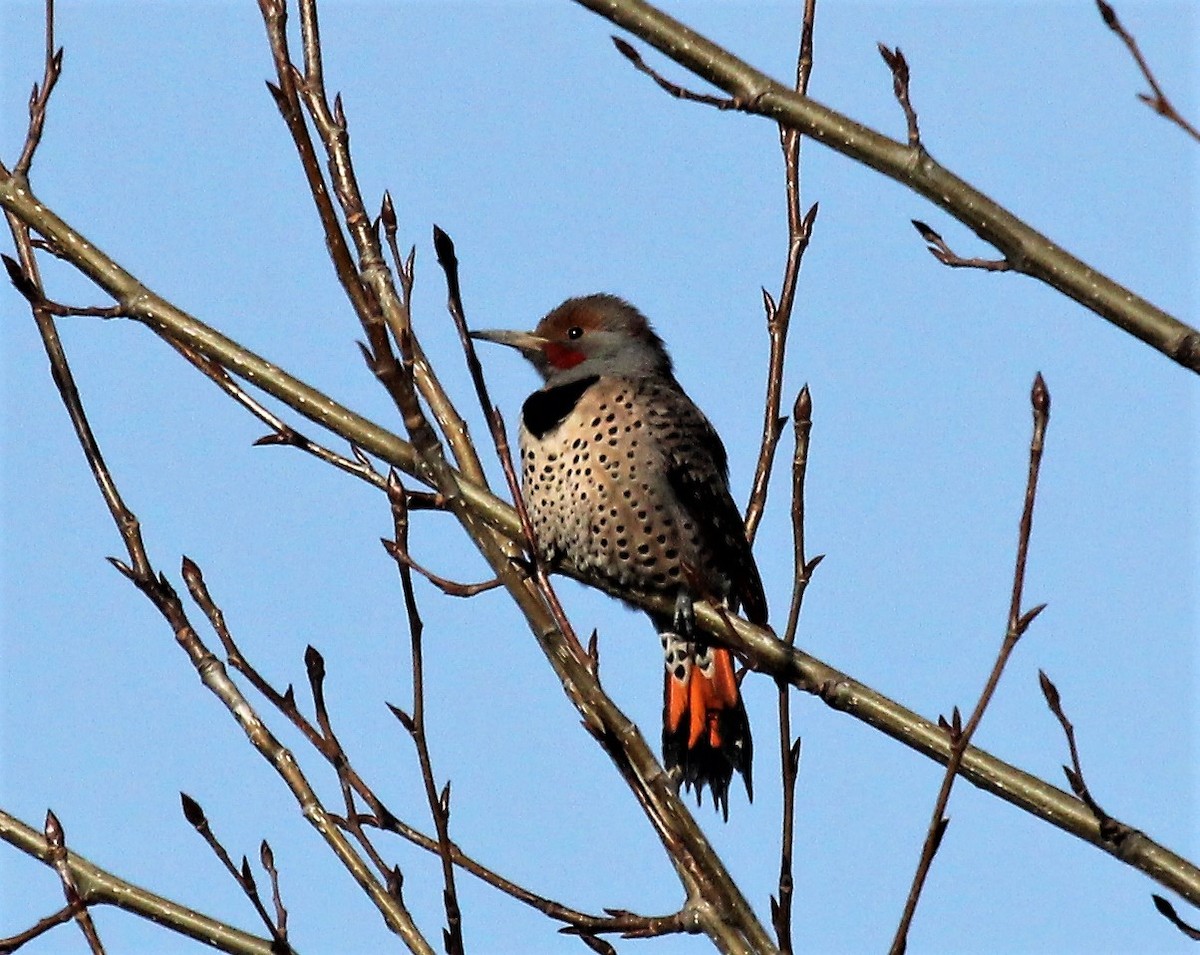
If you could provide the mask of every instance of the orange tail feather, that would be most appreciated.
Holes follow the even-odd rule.
[[[709,787],[715,805],[728,817],[728,787],[735,770],[743,776],[748,795],[752,798],[751,758],[753,741],[735,673],[732,653],[723,647],[683,646],[669,642],[664,693],[663,751],[667,768],[680,779],[685,788],[695,790],[700,801],[705,785]]]

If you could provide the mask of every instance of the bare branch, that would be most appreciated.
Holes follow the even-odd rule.
[[[727,93],[738,108],[797,130],[903,184],[954,216],[1001,252],[1014,269],[1044,282],[1191,370],[1200,374],[1200,332],[1146,301],[1072,255],[923,152],[915,163],[911,146],[888,137],[789,89],[643,0],[575,0],[579,4],[645,40],[669,58]]]
[[[952,788],[964,755],[994,693],[1008,660],[1027,627],[1041,610],[1040,606],[1025,614],[1021,610],[1027,557],[1031,534],[1033,514],[1045,436],[1050,414],[1050,395],[1040,372],[1035,378],[1031,392],[1033,430],[1030,445],[1027,482],[1020,522],[1007,631],[988,679],[967,724],[963,727],[956,707],[951,724],[943,723],[950,741],[950,754],[920,857],[907,900],[890,949],[892,955],[901,955],[906,949],[909,928],[934,857],[940,845],[949,821],[945,814]]]
[[[1119,37],[1130,53],[1151,89],[1151,94],[1139,93],[1136,97],[1158,114],[1176,124],[1194,139],[1200,141],[1200,130],[1184,118],[1175,108],[1166,95],[1141,51],[1138,42],[1122,25],[1113,7],[1104,0],[1096,0],[1098,8],[1105,25]]]
[[[67,854],[66,861],[81,901],[75,905],[68,905],[32,928],[9,939],[0,940],[0,953],[16,949],[3,947],[10,942],[21,944],[74,917],[79,906],[111,905],[218,949],[239,955],[272,955],[272,941],[253,936],[123,880],[92,863],[73,850]],[[48,865],[51,861],[51,848],[42,834],[0,810],[0,839]]]

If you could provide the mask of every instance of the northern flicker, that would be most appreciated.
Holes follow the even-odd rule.
[[[691,604],[696,598],[743,609],[752,622],[766,624],[767,602],[740,515],[729,491],[726,452],[716,431],[675,379],[670,356],[644,316],[630,304],[612,295],[598,294],[568,300],[545,316],[533,332],[478,331],[473,336],[517,348],[534,366],[546,382],[523,403],[519,430],[523,497],[542,559],[568,566],[584,578],[599,579],[617,589],[665,595],[675,600],[673,615],[651,615],[664,649],[663,755],[671,776],[701,797],[707,784],[717,807],[728,816],[728,787],[734,771],[740,773],[752,798],[752,739],[729,649],[711,644],[695,628]]]

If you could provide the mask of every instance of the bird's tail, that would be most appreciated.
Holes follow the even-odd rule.
[[[675,631],[688,628],[676,626],[670,629],[660,627],[665,659],[665,676],[663,722],[663,752],[666,769],[688,789],[694,789],[700,803],[705,785],[709,787],[715,805],[728,819],[728,788],[735,770],[742,775],[748,795],[752,800],[752,738],[735,671],[732,653],[727,648],[710,646],[691,634],[681,634]]]

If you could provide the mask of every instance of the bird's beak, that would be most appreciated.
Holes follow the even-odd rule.
[[[478,330],[470,332],[470,336],[475,339],[493,342],[515,348],[527,355],[542,355],[548,340],[540,336],[527,332],[504,330]]]

